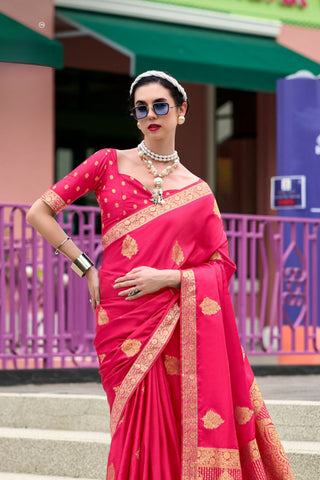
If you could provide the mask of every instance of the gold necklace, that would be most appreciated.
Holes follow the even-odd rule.
[[[152,198],[150,199],[155,205],[159,204],[163,205],[165,203],[164,200],[162,186],[163,178],[171,173],[176,169],[180,162],[179,157],[175,158],[173,164],[169,166],[164,169],[159,173],[154,166],[150,158],[145,158],[145,153],[141,150],[139,144],[138,149],[140,158],[142,159],[150,173],[150,174],[154,176],[154,185],[155,187],[152,192]]]

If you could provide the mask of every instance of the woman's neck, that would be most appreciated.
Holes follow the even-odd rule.
[[[175,144],[174,139],[158,140],[147,138],[144,139],[145,144],[151,151],[160,155],[169,155],[173,153],[175,149]]]

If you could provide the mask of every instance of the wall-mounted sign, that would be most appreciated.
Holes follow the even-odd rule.
[[[152,2],[168,4],[185,7],[190,7],[209,10],[218,12],[229,13],[233,15],[241,15],[273,20],[280,21],[286,24],[291,24],[306,27],[320,28],[320,0],[147,0]]]
[[[304,8],[308,6],[308,4],[307,0],[276,0],[279,3],[286,6],[297,6],[302,7]],[[275,0],[254,0],[254,1],[271,3],[275,1]]]
[[[289,175],[287,176],[277,176],[271,178],[271,209],[302,209],[306,208],[306,177],[303,175]]]

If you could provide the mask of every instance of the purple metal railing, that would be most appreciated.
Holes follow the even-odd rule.
[[[229,242],[230,255],[237,264],[237,271],[231,282],[230,291],[235,310],[241,342],[250,355],[280,354],[314,354],[320,352],[320,336],[317,282],[320,241],[319,234],[320,220],[224,214],[223,218]],[[94,331],[94,316],[89,303],[87,284],[70,271],[70,263],[61,255],[55,256],[52,247],[30,227],[25,218],[28,205],[0,204],[0,367],[4,369],[11,368],[46,368],[76,366],[97,366],[96,357],[93,345]],[[99,208],[70,206],[58,215],[58,221],[64,229],[99,266],[102,258],[99,229]]]

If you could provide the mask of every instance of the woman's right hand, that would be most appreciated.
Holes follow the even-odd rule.
[[[100,293],[99,278],[97,269],[93,266],[92,267],[88,269],[85,275],[87,279],[91,302],[93,311],[95,311],[97,305],[100,305]]]

